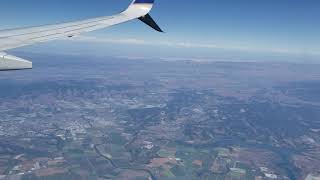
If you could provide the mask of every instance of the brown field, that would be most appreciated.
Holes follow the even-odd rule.
[[[36,175],[41,177],[48,176],[56,174],[62,174],[67,172],[67,170],[66,169],[56,168],[48,168],[46,169],[42,169],[35,171],[35,173]]]
[[[195,165],[202,167],[203,163],[201,160],[194,160],[193,163]]]
[[[162,167],[166,169],[170,169],[173,166],[177,164],[177,162],[175,158],[155,158],[151,160],[151,163],[147,166],[152,167]]]

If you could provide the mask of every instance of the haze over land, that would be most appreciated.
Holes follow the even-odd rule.
[[[23,53],[15,52],[21,56],[34,59],[35,69],[28,71],[2,73],[0,80],[0,122],[0,170],[1,178],[44,179],[48,178],[55,179],[184,179],[299,179],[314,178],[319,175],[320,163],[320,124],[318,119],[320,115],[319,78],[319,65],[280,63],[256,63],[173,61],[163,61],[148,59],[132,59],[105,57],[94,57]]]

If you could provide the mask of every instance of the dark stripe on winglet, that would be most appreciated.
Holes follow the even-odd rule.
[[[134,3],[134,4],[143,3],[154,3],[154,0],[136,0]]]

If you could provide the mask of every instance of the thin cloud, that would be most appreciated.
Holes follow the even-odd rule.
[[[262,48],[247,46],[242,45],[244,46],[237,45],[239,46],[229,45],[231,46],[225,45],[219,45],[212,43],[205,43],[189,42],[185,42],[163,41],[152,41],[144,39],[128,38],[106,38],[87,36],[80,35],[72,39],[75,41],[82,41],[92,43],[109,43],[118,44],[137,45],[160,46],[179,48],[197,48],[204,49],[202,48],[211,49],[215,49],[232,50],[236,51],[259,52],[267,52],[271,53],[290,54],[295,55],[304,54],[315,55],[319,55],[319,53],[315,52],[306,52],[302,50],[298,49],[276,48]]]
[[[190,42],[178,42],[162,41],[152,42],[148,40],[143,39],[127,38],[110,39],[108,38],[100,38],[89,36],[78,36],[72,39],[75,41],[84,41],[94,43],[109,43],[138,45],[147,45],[166,46],[171,47],[190,48],[219,48],[217,45],[213,44],[192,43]]]

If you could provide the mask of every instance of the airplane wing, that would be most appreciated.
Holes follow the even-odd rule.
[[[79,21],[74,22],[57,24],[42,26],[26,28],[4,30],[0,30],[0,70],[13,70],[28,69],[32,68],[32,62],[10,55],[2,51],[6,50],[29,45],[37,43],[49,41],[64,38],[72,37],[83,33],[92,31],[104,28],[126,22],[134,19],[138,19],[145,23],[154,29],[160,32],[164,32],[160,28],[148,13],[149,13],[153,6],[155,0],[134,0],[127,9],[119,14],[112,16],[108,16],[95,18]]]

